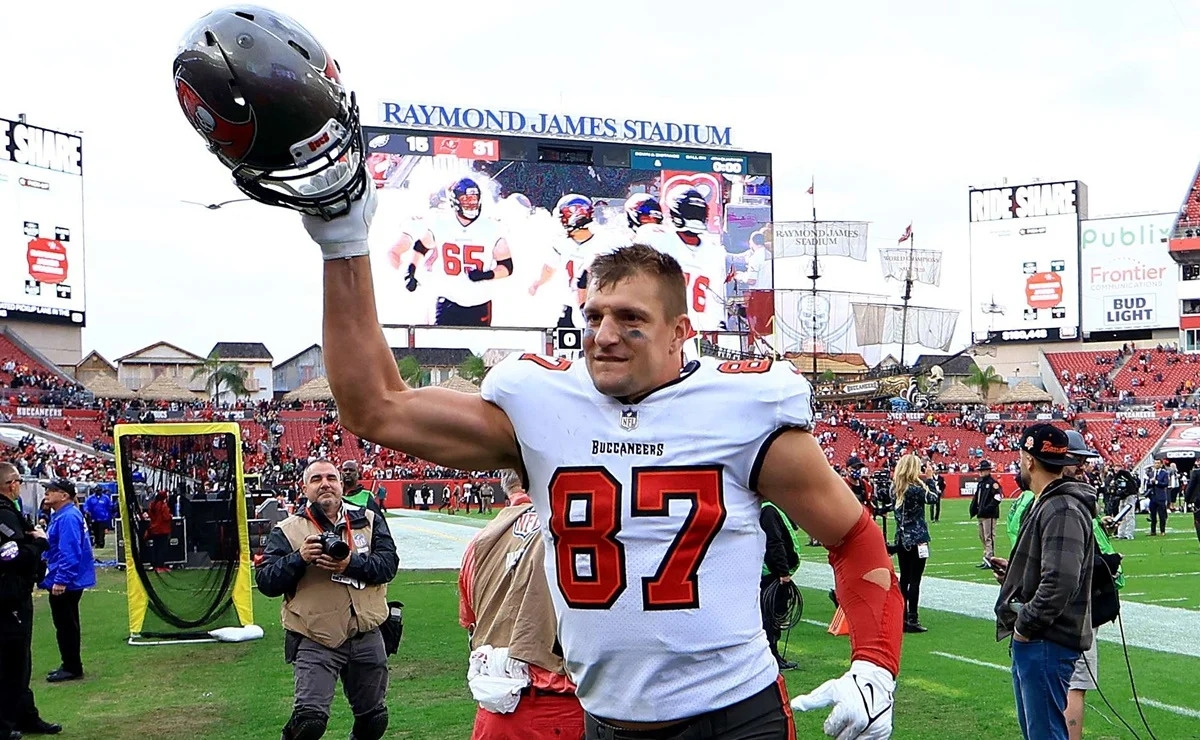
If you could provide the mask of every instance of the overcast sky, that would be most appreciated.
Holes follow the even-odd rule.
[[[547,0],[416,2],[278,0],[272,6],[305,24],[340,61],[345,82],[359,93],[365,123],[377,122],[377,100],[396,99],[731,125],[736,147],[774,153],[776,220],[810,218],[808,183],[816,177],[818,217],[870,220],[872,248],[891,246],[912,220],[918,248],[941,249],[947,254],[942,289],[917,288],[917,303],[966,309],[968,185],[1076,178],[1088,184],[1092,216],[1178,209],[1200,157],[1200,3],[1178,0],[975,3],[951,2],[728,2],[580,4]],[[212,212],[179,200],[212,201],[240,196],[180,112],[172,87],[171,64],[181,32],[216,4],[177,0],[166,2],[12,3],[0,25],[0,43],[9,61],[0,80],[0,115],[59,130],[84,132],[88,317],[83,346],[114,358],[161,339],[203,354],[217,341],[264,341],[278,361],[320,339],[320,258],[292,212],[244,202]],[[898,294],[897,285],[835,263],[829,288],[852,279],[857,287]],[[956,349],[966,344],[969,326],[964,310]]]

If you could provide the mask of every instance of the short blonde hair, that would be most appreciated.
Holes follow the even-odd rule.
[[[522,490],[524,486],[521,476],[513,469],[503,469],[500,474],[500,484],[502,489],[507,493],[511,493]]]

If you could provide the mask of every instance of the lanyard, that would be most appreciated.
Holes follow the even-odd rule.
[[[348,513],[343,506],[343,516],[345,524],[345,534],[341,537],[350,545],[349,535],[350,531],[350,525]],[[311,506],[305,508],[305,514],[310,521],[316,526],[319,531],[325,531],[323,527],[315,518],[312,513],[312,509]],[[336,525],[334,525],[335,529],[336,534]]]

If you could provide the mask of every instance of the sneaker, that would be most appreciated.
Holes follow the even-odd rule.
[[[923,633],[929,630],[919,623],[919,621],[915,620],[910,621],[906,620],[903,627],[903,631],[906,633]]]
[[[74,680],[79,680],[83,678],[83,674],[70,672],[62,669],[58,669],[47,676],[47,682],[54,683],[69,681]],[[28,730],[25,730],[26,734],[30,734]]]
[[[777,662],[780,671],[788,670],[792,670],[798,668],[798,664],[795,662],[786,660],[782,658],[778,658]]]
[[[42,719],[38,719],[38,721],[27,727],[21,728],[20,733],[24,735],[43,734],[55,735],[61,733],[63,728],[60,724],[50,723]]]

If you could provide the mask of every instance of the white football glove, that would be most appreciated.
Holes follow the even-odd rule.
[[[891,737],[894,700],[895,681],[889,671],[867,661],[853,661],[850,669],[841,678],[829,680],[811,692],[793,699],[790,706],[795,710],[806,711],[833,705],[833,709],[823,726],[825,734],[838,740],[886,740]]]
[[[320,247],[325,261],[369,255],[368,239],[370,226],[377,207],[376,187],[368,178],[363,196],[352,203],[347,211],[327,221],[320,217],[304,214],[302,218],[304,227],[310,236]],[[338,179],[338,172],[331,172],[329,176],[332,180]],[[347,166],[344,164],[334,165],[331,170]]]

